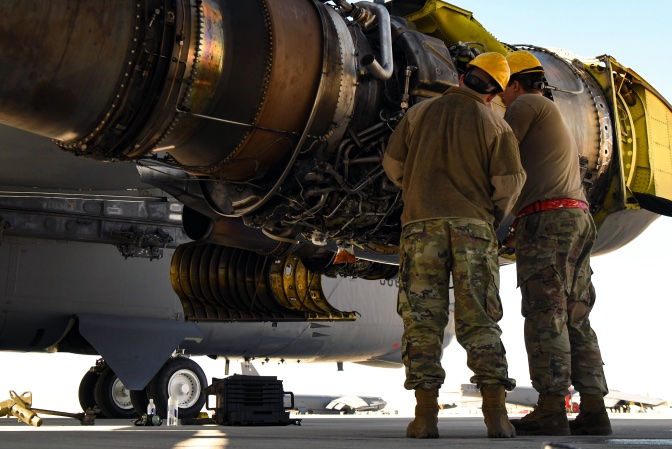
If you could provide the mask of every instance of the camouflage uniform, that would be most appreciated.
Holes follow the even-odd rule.
[[[457,339],[468,353],[468,364],[475,374],[472,380],[480,385],[491,384],[513,388],[514,380],[508,378],[505,354],[500,338],[501,330],[497,324],[502,314],[498,291],[497,241],[493,230],[511,210],[525,181],[516,139],[510,127],[479,94],[463,86],[450,88],[442,96],[420,102],[409,109],[391,135],[382,163],[388,178],[401,189],[404,207],[401,219],[403,227],[400,248],[400,287],[397,310],[403,320],[402,355],[406,370],[405,388],[410,389],[430,391],[442,384],[445,374],[441,366],[442,341],[449,314],[449,278],[452,270],[455,286]]]
[[[496,237],[492,224],[475,218],[446,218],[414,222],[404,226],[401,237],[398,312],[404,323],[404,333],[402,339],[402,356],[406,370],[405,389],[440,387],[446,377],[441,362],[443,336],[449,315],[449,284],[452,271],[455,297],[455,322],[457,340],[466,349],[468,366],[475,373],[470,381],[480,386],[488,384],[502,384],[509,390],[515,388],[515,380],[508,378],[505,350],[500,338],[501,330],[497,323],[502,317],[502,307],[498,292],[499,278]]]
[[[525,318],[524,332],[531,378],[533,387],[542,394],[559,395],[568,395],[570,383],[583,394],[604,394],[608,392],[603,369],[603,363],[596,335],[590,326],[589,315],[595,302],[595,291],[591,280],[590,255],[596,235],[595,225],[590,214],[580,209],[557,209],[529,214],[519,218],[516,227],[516,257],[518,284],[522,293],[522,313]]]

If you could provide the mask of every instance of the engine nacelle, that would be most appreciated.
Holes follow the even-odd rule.
[[[396,253],[400,230],[401,194],[387,179],[380,163],[390,133],[407,108],[456,84],[467,63],[481,51],[506,53],[516,50],[494,39],[468,12],[438,0],[401,0],[384,5],[368,2],[301,0],[149,0],[89,1],[84,9],[78,1],[4,1],[0,7],[0,78],[0,123],[52,138],[64,150],[93,159],[133,161],[154,171],[165,169],[160,187],[197,212],[191,230],[208,242],[263,252],[281,242],[283,247],[351,245],[369,259],[390,262]],[[653,215],[633,217],[641,206],[668,215],[672,209],[668,162],[656,167],[655,180],[644,184],[644,174],[626,173],[634,161],[653,159],[642,152],[661,141],[638,114],[644,104],[653,106],[646,113],[660,121],[672,117],[670,105],[638,77],[608,57],[589,61],[535,47],[529,47],[545,65],[554,96],[576,137],[586,190],[597,224],[617,236],[598,246],[603,250],[614,249],[635,237]],[[616,136],[628,135],[633,126],[641,128],[623,144],[631,149],[620,155]],[[229,230],[244,225],[255,230],[239,241]],[[638,232],[622,232],[634,218]],[[607,216],[626,211],[608,224]],[[621,167],[611,167],[620,156]],[[224,218],[227,226],[215,225]]]

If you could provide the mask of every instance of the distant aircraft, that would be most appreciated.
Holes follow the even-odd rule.
[[[668,401],[660,398],[655,398],[634,394],[626,393],[615,390],[611,390],[605,397],[605,406],[613,411],[621,411],[626,412],[630,411],[630,406],[633,405],[637,406],[644,410],[663,405],[668,405]]]
[[[353,414],[357,412],[370,412],[383,410],[388,403],[379,397],[350,395],[328,395],[304,394],[292,392],[293,396],[293,407],[292,409],[304,414]],[[260,376],[252,362],[243,362],[241,365],[241,370],[244,376]],[[285,406],[290,409],[291,405],[287,395],[285,399]]]
[[[300,394],[294,396],[294,409],[303,414],[353,414],[357,412],[366,412],[383,410],[388,403],[381,398],[376,397],[348,395],[344,396],[314,395],[308,395]]]
[[[595,253],[611,251],[636,238],[659,214],[672,215],[672,164],[668,129],[658,124],[672,122],[672,107],[648,82],[609,56],[587,59],[562,51],[532,46],[512,47],[496,40],[465,10],[437,0],[396,0],[389,3],[303,0],[181,0],[158,4],[145,0],[89,1],[86,8],[72,8],[69,2],[22,1],[0,3],[0,151],[0,350],[61,351],[102,355],[104,361],[84,376],[79,393],[84,407],[97,402],[108,414],[140,410],[151,394],[162,412],[169,391],[184,391],[179,416],[195,415],[202,404],[202,371],[186,357],[169,358],[173,351],[231,357],[348,361],[398,366],[400,325],[394,309],[401,207],[401,193],[387,180],[379,163],[389,135],[409,106],[438,95],[456,84],[472,58],[482,51],[508,52],[523,48],[535,54],[547,70],[548,94],[557,102],[576,138],[584,186],[599,232]],[[336,263],[335,254],[350,263]]]
[[[538,396],[538,392],[531,387],[518,386],[514,389],[507,392],[506,402],[510,404],[532,407],[536,406]],[[461,384],[460,391],[464,400],[469,401],[481,401],[481,395],[479,389],[473,384]]]
[[[611,390],[605,397],[605,405],[612,410],[622,410],[632,405],[636,405],[642,408],[651,408],[668,403],[663,399],[621,392],[617,390]],[[507,393],[506,403],[530,407],[535,407],[538,399],[538,392],[531,387],[527,386],[518,386],[513,390]],[[474,384],[461,384],[461,390],[462,396],[466,398],[474,398],[474,400],[480,400],[481,396],[479,391]],[[571,389],[572,394],[568,396],[567,405],[568,412],[578,412],[579,396],[575,390]]]

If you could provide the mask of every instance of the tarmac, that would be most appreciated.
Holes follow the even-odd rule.
[[[436,448],[559,449],[585,449],[672,448],[672,418],[669,413],[658,417],[649,415],[612,416],[613,435],[607,436],[528,437],[522,436],[511,439],[488,439],[482,417],[441,416],[439,423],[440,438],[431,440],[413,440],[405,438],[405,429],[410,418],[381,415],[363,415],[326,417],[308,416],[295,416],[301,420],[300,425],[276,426],[249,426],[183,425],[175,427],[137,427],[127,420],[97,420],[94,426],[82,426],[75,419],[47,418],[39,429],[19,422],[15,419],[0,419],[0,447],[10,449],[58,448],[69,449],[122,448],[227,448],[257,448],[290,449],[303,448],[336,449],[383,448],[387,449]]]

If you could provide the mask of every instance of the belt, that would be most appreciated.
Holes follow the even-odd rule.
[[[585,211],[589,211],[589,207],[587,203],[579,200],[564,198],[556,199],[537,201],[521,209],[516,217],[516,220],[522,217],[535,212],[568,208],[577,208]]]

